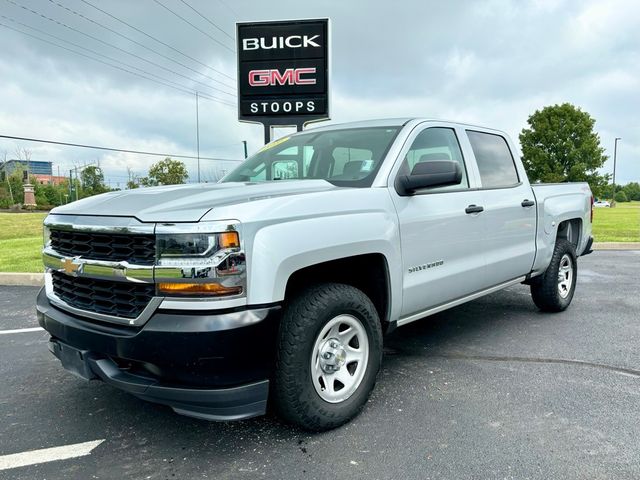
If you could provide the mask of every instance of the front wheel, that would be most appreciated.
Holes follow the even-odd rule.
[[[577,262],[575,249],[572,243],[562,239],[558,239],[556,243],[550,264],[545,273],[542,275],[533,279],[530,286],[532,298],[537,307],[543,311],[552,312],[559,312],[565,310],[571,302],[576,288],[577,272]]]
[[[334,428],[353,418],[365,404],[374,385],[382,357],[382,333],[379,319],[373,303],[363,292],[349,285],[327,283],[312,287],[302,292],[287,305],[282,320],[275,377],[274,394],[277,409],[282,417],[307,429],[319,431]]]

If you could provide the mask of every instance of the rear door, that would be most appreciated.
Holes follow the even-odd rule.
[[[475,157],[482,193],[481,204],[483,208],[485,248],[483,248],[487,265],[486,279],[489,284],[496,285],[527,274],[531,271],[535,255],[536,215],[535,198],[524,171],[519,171],[512,151],[505,137],[493,131],[466,130],[466,134]]]
[[[484,242],[482,237],[485,231],[482,214],[467,212],[469,205],[481,205],[483,193],[478,188],[474,168],[469,168],[468,161],[463,157],[458,138],[463,132],[447,126],[428,126],[416,128],[409,137],[400,155],[401,160],[389,177],[389,189],[399,217],[403,273],[403,301],[401,317],[406,317],[480,290],[485,284]],[[399,175],[408,174],[416,163],[440,160],[455,160],[461,164],[463,175],[461,184],[445,187],[428,188],[418,191],[413,196],[400,196],[395,188],[395,181]]]

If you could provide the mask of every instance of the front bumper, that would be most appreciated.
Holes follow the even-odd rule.
[[[265,413],[268,394],[268,384],[274,368],[277,331],[280,315],[280,306],[218,312],[195,312],[157,311],[141,328],[110,325],[83,318],[54,307],[42,289],[37,298],[38,320],[41,326],[51,334],[50,351],[59,358],[66,369],[85,379],[98,379],[146,400],[168,405],[178,413],[211,420],[229,420],[247,418]]]

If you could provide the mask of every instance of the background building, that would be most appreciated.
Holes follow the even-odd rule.
[[[52,170],[52,162],[46,161],[22,160],[18,160],[12,159],[0,164],[0,181],[5,181],[7,177],[17,170],[29,171],[30,177],[35,177],[38,183],[43,184],[51,184],[58,185],[68,179],[63,176],[54,176]]]

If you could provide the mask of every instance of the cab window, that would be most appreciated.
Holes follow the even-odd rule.
[[[512,154],[505,139],[499,135],[482,132],[468,130],[467,134],[473,150],[477,163],[483,188],[498,188],[511,187],[519,184],[519,179]]]
[[[465,189],[469,188],[468,179],[464,161],[457,137],[453,128],[433,127],[424,130],[418,134],[406,155],[403,164],[400,169],[399,175],[406,175],[410,174],[416,164],[421,163],[447,160],[448,161],[455,161],[459,163],[462,171],[462,179],[460,184],[443,187],[436,187],[424,189],[428,191],[441,191]]]

